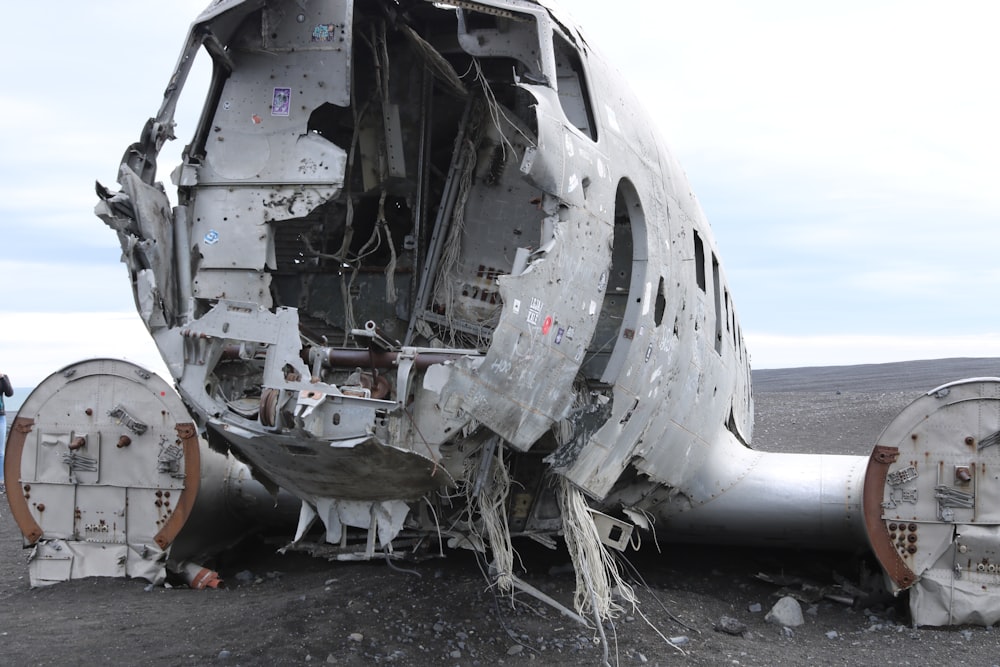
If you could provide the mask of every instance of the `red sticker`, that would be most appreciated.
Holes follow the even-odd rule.
[[[542,329],[542,334],[548,334],[551,328],[552,324],[552,316],[547,316],[543,322]]]

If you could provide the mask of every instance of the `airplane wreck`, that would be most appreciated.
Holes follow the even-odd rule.
[[[510,538],[565,539],[578,574],[577,612],[603,618],[615,611],[610,591],[616,572],[607,550],[626,550],[636,534],[654,530],[660,538],[836,548],[871,546],[893,591],[908,590],[916,624],[996,623],[1000,613],[1000,378],[977,378],[934,389],[899,414],[866,457],[761,453],[752,448],[753,403],[749,356],[711,231],[682,170],[616,72],[550,0],[215,0],[192,24],[159,110],[121,160],[118,192],[98,185],[97,215],[118,234],[139,313],[172,375],[174,387],[125,361],[89,360],[55,373],[30,395],[13,424],[4,471],[12,513],[34,554],[29,569],[34,584],[98,575],[163,579],[168,561],[194,557],[240,523],[286,522],[295,527],[291,548],[315,541],[315,527],[339,559],[401,557],[449,545],[489,552],[502,587],[516,586]],[[169,199],[157,156],[175,134],[175,111],[195,59],[210,60],[212,74],[197,127],[189,128],[181,164],[169,173],[175,199]]]

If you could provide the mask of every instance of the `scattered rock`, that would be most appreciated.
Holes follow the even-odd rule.
[[[715,626],[715,630],[724,633],[735,636],[741,636],[746,632],[747,628],[746,624],[733,617],[724,616],[719,619]]]
[[[239,572],[235,576],[236,580],[241,584],[249,584],[253,582],[256,576],[249,570],[244,570]]]
[[[751,613],[758,613],[762,611],[762,607],[761,603],[755,602],[748,605],[748,611]]]
[[[792,628],[800,626],[804,623],[804,620],[800,603],[789,595],[779,599],[765,617],[765,621],[776,625],[780,625],[786,628]]]
[[[836,639],[839,635],[837,631],[832,630],[825,633],[827,638],[833,640],[831,639]]]
[[[362,642],[364,638],[363,634],[356,632],[349,634],[348,639],[351,641],[358,642]]]
[[[518,655],[522,653],[525,648],[521,645],[517,644],[511,646],[507,651],[507,655],[510,656]]]
[[[331,664],[337,664],[338,660],[332,653],[328,655],[326,659],[326,663]]]
[[[462,656],[462,652],[459,650],[453,650],[449,654],[451,658],[456,659],[460,659]]]
[[[224,660],[228,659],[231,655],[231,651],[223,649],[219,653],[217,657],[220,660]]]
[[[676,646],[683,646],[689,643],[690,639],[686,636],[677,636],[669,638],[669,642]]]

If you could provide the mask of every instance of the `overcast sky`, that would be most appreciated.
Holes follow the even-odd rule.
[[[1000,322],[995,291],[1000,282],[1000,131],[999,41],[1000,2],[804,2],[691,0],[563,0],[593,43],[623,72],[677,154],[713,227],[738,313],[756,368],[862,363],[957,356],[1000,356]],[[123,356],[162,372],[157,353],[136,315],[115,234],[93,215],[95,179],[116,189],[115,176],[122,153],[157,109],[187,28],[207,0],[56,1],[37,5],[17,2],[6,9],[7,29],[0,51],[4,85],[0,92],[0,174],[0,367],[19,386],[32,385],[67,363],[93,356]],[[189,137],[190,123],[179,128],[174,154]]]

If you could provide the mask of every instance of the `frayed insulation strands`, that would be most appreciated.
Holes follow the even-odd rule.
[[[469,478],[476,481],[466,486],[472,529],[491,551],[493,556],[492,568],[494,572],[496,586],[504,593],[513,592],[513,570],[514,554],[507,517],[507,504],[511,482],[508,470],[504,462],[503,444],[499,437],[486,442],[480,449],[478,456],[469,457],[466,464],[474,467],[475,472]]]
[[[576,573],[576,587],[573,606],[581,616],[593,618],[599,627],[601,622],[615,618],[625,610],[624,606],[615,600],[616,596],[624,604],[634,609],[637,603],[634,591],[622,578],[615,559],[602,542],[591,514],[591,510],[582,492],[563,478],[558,498],[562,516],[564,536]]]

